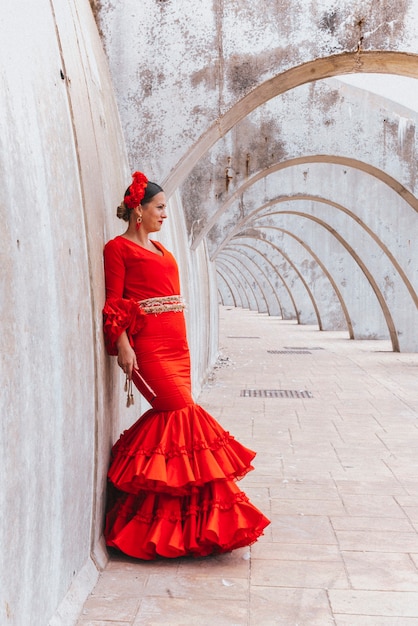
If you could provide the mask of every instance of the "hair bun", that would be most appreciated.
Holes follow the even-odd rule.
[[[130,209],[127,208],[124,202],[122,202],[117,208],[116,214],[119,219],[123,219],[125,221],[129,221],[130,213]]]

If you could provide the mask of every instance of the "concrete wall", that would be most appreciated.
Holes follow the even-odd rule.
[[[120,372],[103,349],[101,313],[104,297],[102,251],[104,242],[124,229],[114,213],[133,169],[141,169],[164,186],[169,196],[169,216],[160,238],[178,257],[184,294],[189,303],[187,316],[196,396],[217,351],[217,289],[225,301],[305,323],[316,323],[320,329],[346,328],[350,337],[389,336],[394,349],[416,349],[417,255],[413,237],[416,227],[416,114],[337,81],[338,74],[373,72],[417,77],[418,9],[412,0],[357,1],[247,0],[205,2],[160,0],[92,1],[99,32],[87,0],[4,0],[2,10],[0,117],[1,294],[0,303],[4,348],[0,355],[2,432],[0,485],[1,511],[0,623],[22,626],[72,624],[106,557],[101,537],[109,447],[144,407],[124,410]]]
[[[376,71],[416,74],[415,54],[418,42],[418,8],[412,0],[385,0],[380,3],[369,0],[324,0],[319,3],[315,0],[215,0],[210,3],[187,0],[178,3],[167,0],[127,0],[123,3],[102,0],[98,3],[98,19],[113,76],[131,163],[148,163],[158,180],[168,180],[167,191],[177,188],[207,149],[261,103],[300,84],[342,73]],[[225,181],[223,174],[216,182],[215,188]]]
[[[323,286],[318,290],[317,276],[306,274],[306,282],[321,300],[321,329],[346,328],[353,338],[391,338],[394,349],[417,351],[417,265],[416,248],[410,244],[410,234],[416,227],[416,197],[407,190],[415,187],[415,167],[417,113],[377,96],[366,97],[364,92],[341,84],[335,79],[328,79],[314,89],[306,85],[270,102],[229,133],[207,156],[205,164],[222,162],[226,154],[237,152],[237,143],[244,153],[259,134],[258,118],[262,114],[264,123],[280,120],[280,146],[282,158],[239,183],[222,205],[206,204],[206,227],[211,257],[220,262],[224,255],[240,248],[238,236],[242,230],[253,237],[260,237],[281,248],[300,270],[314,267],[316,273],[327,270],[329,280],[348,310],[338,315]],[[302,313],[310,308],[310,298],[306,292],[305,297],[298,296],[298,309]],[[321,132],[326,103],[326,125],[329,132]],[[287,232],[287,242],[283,249],[283,235],[277,232]],[[258,257],[261,250],[253,248],[251,256]],[[304,258],[296,251],[304,246]],[[311,116],[305,115],[310,106]]]
[[[72,623],[72,615],[97,577],[95,562],[104,563],[105,555],[100,546],[104,500],[104,484],[109,448],[118,430],[119,379],[104,352],[101,328],[101,309],[104,297],[102,259],[103,242],[115,229],[113,214],[128,175],[126,154],[110,77],[90,5],[83,0],[63,0],[14,3],[8,0],[2,6],[0,121],[1,290],[0,303],[3,344],[0,358],[2,435],[1,442],[0,506],[1,510],[0,624],[22,626],[45,626],[61,605],[53,623]],[[73,584],[71,601],[61,603]]]
[[[0,358],[0,375],[4,382],[0,403],[2,424],[0,490],[1,521],[0,526],[0,624],[18,626],[73,624],[107,557],[102,538],[106,477],[110,447],[119,435],[146,407],[137,394],[135,408],[125,409],[119,367],[104,352],[101,311],[104,300],[102,249],[105,241],[125,229],[114,213],[131,176],[110,74],[90,4],[85,0],[62,0],[15,3],[9,0],[2,7],[2,36],[0,40],[0,69],[2,85],[0,92],[0,197],[3,227],[0,234],[1,276],[0,310],[4,345]],[[215,274],[204,243],[192,252],[189,248],[180,199],[171,198],[170,217],[163,237],[179,258],[184,290],[189,303],[188,322],[192,327],[197,317],[205,329],[198,343],[192,334],[194,392],[196,396],[216,354],[217,310],[206,305],[216,299]]]
[[[101,0],[98,17],[114,81],[132,168],[143,161],[151,166],[170,194],[176,191],[182,200],[192,251],[206,241],[211,259],[217,266],[220,300],[266,311],[284,288],[292,306],[283,306],[281,314],[303,323],[316,322],[321,330],[346,328],[349,338],[390,338],[393,350],[417,350],[417,251],[407,243],[417,219],[416,136],[417,113],[393,103],[390,75],[418,78],[418,5],[415,1],[313,0],[241,0],[209,3],[129,0],[122,4]],[[339,75],[372,73],[387,74],[387,98],[382,98],[337,80]],[[283,257],[286,267],[268,265],[257,240],[263,238]],[[254,220],[273,211],[279,202],[280,222],[266,228]],[[264,264],[264,283],[248,279],[250,268]],[[298,277],[294,282],[283,278],[284,269]],[[246,235],[248,247],[242,245],[240,228]]]

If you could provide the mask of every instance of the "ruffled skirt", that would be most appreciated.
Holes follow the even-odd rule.
[[[161,557],[173,558],[187,555],[204,556],[214,553],[221,553],[254,543],[270,522],[249,500],[235,482],[253,468],[251,462],[256,454],[239,443],[207,412],[193,401],[190,394],[190,374],[188,349],[185,334],[183,315],[178,313],[149,316],[148,332],[143,332],[134,344],[142,374],[158,394],[153,406],[131,428],[124,432],[113,448],[108,476],[109,483],[105,535],[107,545],[116,548],[133,557],[149,560]],[[161,328],[167,326],[165,336],[161,336]]]

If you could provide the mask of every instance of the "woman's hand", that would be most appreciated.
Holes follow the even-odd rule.
[[[126,332],[124,332],[117,340],[118,355],[117,360],[118,364],[127,376],[130,381],[132,378],[132,370],[138,367],[137,362],[136,355],[134,351],[129,342]]]

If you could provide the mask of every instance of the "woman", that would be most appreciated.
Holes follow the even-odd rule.
[[[165,195],[161,187],[151,182],[140,172],[136,172],[116,215],[129,223],[126,232],[107,243],[104,252],[106,289],[106,302],[103,310],[105,342],[109,354],[115,355],[128,380],[136,382],[138,372],[153,390],[152,407],[128,430],[124,432],[112,449],[105,533],[106,543],[134,557],[148,560],[163,557],[173,558],[186,555],[200,556],[224,552],[253,543],[270,521],[250,503],[234,482],[252,469],[251,462],[256,454],[241,445],[202,408],[193,401],[191,394],[189,353],[177,266],[174,257],[159,243],[149,239],[150,233],[159,231],[167,216]]]

